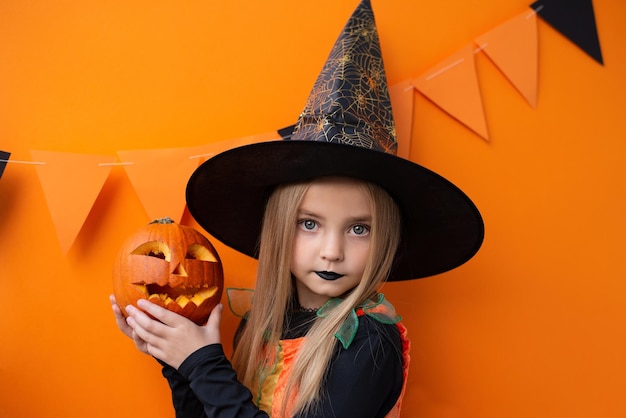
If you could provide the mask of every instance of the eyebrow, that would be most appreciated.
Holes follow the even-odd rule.
[[[358,222],[367,223],[372,223],[372,215],[358,215],[351,217],[347,218],[348,223],[360,223]],[[300,217],[305,216],[309,216],[313,218],[319,218],[323,219],[323,216],[319,215],[314,212],[306,210],[298,210],[297,214],[299,218]]]

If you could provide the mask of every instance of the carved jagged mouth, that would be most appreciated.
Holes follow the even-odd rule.
[[[162,306],[167,306],[171,303],[175,303],[183,309],[190,301],[198,307],[204,302],[212,297],[220,289],[216,286],[191,287],[187,288],[181,287],[160,286],[155,284],[136,284],[137,288],[144,294],[147,299]]]

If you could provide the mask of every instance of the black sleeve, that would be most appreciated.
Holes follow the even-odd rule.
[[[162,373],[167,380],[171,390],[173,405],[176,412],[176,418],[204,418],[208,417],[204,413],[204,409],[202,404],[190,388],[189,381],[179,373],[177,370],[163,362],[158,362],[163,366]]]
[[[176,418],[193,418],[220,417],[228,418],[269,417],[266,413],[262,411],[252,403],[252,396],[248,389],[237,380],[236,373],[227,359],[220,344],[214,344],[202,348],[191,354],[181,365],[178,371],[165,363],[158,361],[163,366],[162,373],[167,380],[171,390],[173,405],[176,412]],[[244,319],[240,324],[237,331],[237,337],[245,323]]]
[[[348,349],[344,349],[338,343],[338,353],[332,364],[328,374],[322,401],[313,414],[298,415],[298,418],[361,417],[375,418],[385,416],[395,404],[401,393],[404,380],[403,373],[402,344],[399,332],[396,326],[382,324],[364,315],[361,319],[356,337]]]
[[[252,394],[245,386],[238,381],[234,370],[225,355],[221,344],[214,344],[202,348],[191,354],[181,365],[178,371],[179,375],[188,381],[188,386],[193,394],[183,391],[179,392],[180,398],[174,402],[177,413],[177,418],[206,417],[235,418],[268,418],[267,414],[259,409],[252,401]],[[180,411],[176,408],[177,404],[189,407],[189,411]],[[197,403],[203,406],[203,413],[198,411]],[[196,396],[197,402],[187,401],[192,396]],[[173,395],[175,399],[178,395]]]

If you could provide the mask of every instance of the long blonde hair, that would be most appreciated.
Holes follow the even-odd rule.
[[[271,365],[269,348],[276,347],[283,331],[285,312],[290,309],[294,293],[294,288],[290,268],[290,263],[299,206],[311,183],[280,185],[272,194],[266,206],[260,243],[258,272],[253,304],[234,353],[232,361],[240,381],[254,392],[262,370]],[[336,342],[334,335],[347,317],[351,310],[376,294],[380,285],[388,277],[400,239],[401,223],[399,209],[389,195],[380,187],[360,180],[356,185],[363,188],[370,197],[372,208],[372,236],[370,250],[363,277],[359,284],[343,296],[343,301],[324,318],[318,318],[310,329],[294,363],[291,376],[284,393],[298,393],[290,415],[308,411],[314,408],[322,393],[322,383],[330,362]],[[281,415],[286,415],[287,399],[284,400]]]

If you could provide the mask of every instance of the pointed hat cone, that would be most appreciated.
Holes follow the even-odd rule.
[[[314,85],[294,130],[292,140],[303,140],[341,143],[393,154],[397,153],[397,142],[386,78],[374,16],[369,0],[363,0],[349,19],[335,43],[323,68]]]

